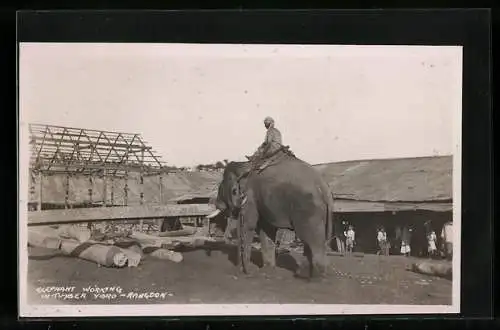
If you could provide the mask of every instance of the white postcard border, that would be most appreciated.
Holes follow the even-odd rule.
[[[457,85],[456,112],[454,116],[453,195],[453,266],[452,305],[372,305],[306,304],[154,304],[128,305],[30,305],[27,298],[28,284],[27,217],[28,208],[27,203],[29,190],[29,137],[28,124],[23,119],[21,94],[18,90],[19,120],[19,148],[18,152],[19,162],[19,200],[18,209],[19,219],[18,223],[19,293],[19,316],[36,318],[51,317],[75,317],[98,316],[102,317],[155,316],[241,316],[260,315],[264,316],[283,315],[336,315],[351,314],[355,315],[380,314],[428,314],[459,313],[460,309],[461,229],[461,185],[462,141],[461,137],[462,127],[462,70],[457,73]],[[462,67],[463,46],[421,46],[429,47],[456,48],[459,52],[456,57],[461,69]],[[344,45],[338,47],[374,47],[378,49],[386,46],[348,46]]]

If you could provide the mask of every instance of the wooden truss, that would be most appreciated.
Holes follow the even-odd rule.
[[[155,153],[138,134],[94,130],[50,125],[30,124],[29,126],[31,137],[30,141],[32,149],[30,163],[32,172],[46,175],[55,174],[66,174],[107,176],[112,177],[126,177],[129,172],[140,172],[146,175],[154,175],[162,172],[165,165],[160,156]]]

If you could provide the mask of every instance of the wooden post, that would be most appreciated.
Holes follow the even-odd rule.
[[[93,180],[92,175],[89,175],[89,182],[90,188],[88,189],[89,197],[89,203],[90,203],[89,207],[93,207]],[[93,225],[91,222],[87,222],[87,229],[91,231],[92,233],[93,229]]]
[[[102,207],[106,207],[107,201],[107,181],[106,170],[104,170],[103,173],[103,202]]]
[[[89,175],[89,180],[90,188],[88,190],[89,198],[89,202],[92,207],[93,203],[93,180],[92,175]]]
[[[35,197],[36,187],[35,189],[36,183],[33,171],[30,174],[30,187],[29,189],[30,197],[28,201],[28,211],[32,211],[33,209],[31,202],[34,201]]]
[[[144,203],[144,193],[145,192],[141,191],[140,194],[140,205],[143,205]],[[142,191],[143,190],[143,184],[141,184],[141,189]],[[141,175],[141,182],[143,182],[143,179]]]
[[[39,171],[38,174],[38,186],[39,186],[37,211],[42,211],[42,200],[43,182],[43,176],[41,171]]]
[[[111,206],[115,205],[114,204],[114,179],[115,178],[111,177],[111,185],[110,202]]]
[[[69,207],[69,185],[70,177],[68,173],[66,176],[65,193],[65,209],[68,209]]]
[[[163,187],[162,180],[162,176],[160,173],[159,178],[159,203],[162,204],[163,204]]]
[[[128,205],[128,172],[126,172],[124,180],[125,180],[124,193],[124,200],[123,205],[126,206]]]
[[[140,179],[140,205],[143,205],[144,201],[144,179],[142,171],[142,169],[141,168]],[[141,218],[140,223],[139,221],[141,231],[142,231],[144,222],[143,221]]]
[[[141,149],[141,162],[140,181],[140,205],[143,205],[144,201],[144,179],[143,175],[144,167],[144,149]],[[143,221],[141,218],[140,223],[140,229],[142,232],[143,228]]]
[[[144,172],[144,149],[142,149],[141,152],[141,163],[140,182],[140,204],[142,205],[144,202]]]

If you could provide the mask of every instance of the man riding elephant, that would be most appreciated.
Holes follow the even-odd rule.
[[[262,171],[267,165],[273,161],[273,157],[280,151],[282,151],[290,156],[295,157],[295,155],[290,151],[288,146],[284,146],[282,142],[282,137],[281,133],[275,126],[275,122],[273,118],[268,116],[264,120],[264,124],[267,130],[264,141],[252,156],[245,156],[249,161],[251,166],[249,167],[247,171],[242,173],[242,176],[245,176],[252,172],[256,170]]]
[[[259,233],[265,266],[275,267],[276,235],[278,230],[290,230],[295,232],[296,236],[304,245],[305,262],[301,263],[296,271],[296,276],[310,278],[316,274],[325,275],[327,267],[326,253],[329,249],[332,232],[333,196],[328,186],[317,170],[307,163],[299,159],[282,144],[281,134],[274,126],[274,119],[267,117],[264,122],[267,129],[266,139],[253,156],[249,157],[250,162],[230,162],[225,168],[222,181],[219,186],[216,204],[217,211],[208,217],[213,217],[221,213],[238,222],[238,230],[240,253],[243,270],[247,273],[250,260],[251,243],[255,232]]]
[[[267,130],[264,141],[259,147],[255,153],[251,156],[246,156],[250,161],[254,162],[254,165],[260,160],[270,156],[274,154],[278,151],[283,147],[282,142],[282,136],[280,131],[275,127],[275,123],[274,119],[270,117],[266,117],[264,120],[264,124]]]

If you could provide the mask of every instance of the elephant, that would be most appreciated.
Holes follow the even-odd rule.
[[[251,169],[251,162],[232,162],[228,163],[223,173],[222,180],[218,188],[217,198],[215,202],[216,209],[215,214],[223,214],[230,218],[238,220],[239,252],[239,259],[243,272],[249,274],[251,247],[252,240],[255,232],[259,234],[264,267],[271,268],[276,267],[276,247],[275,242],[277,229],[285,229],[294,230],[296,235],[304,244],[304,252],[305,260],[299,264],[294,276],[306,279],[310,279],[318,275],[322,277],[326,275],[327,265],[327,249],[330,249],[330,242],[332,234],[333,202],[333,194],[318,172],[311,165],[292,155],[284,154],[277,160],[259,172]]]

